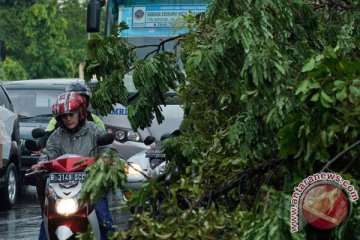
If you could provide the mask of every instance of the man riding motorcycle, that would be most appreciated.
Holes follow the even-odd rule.
[[[80,94],[73,92],[66,92],[59,95],[56,102],[53,106],[52,111],[55,118],[59,126],[50,136],[45,147],[42,152],[38,163],[31,167],[32,171],[37,171],[41,169],[42,163],[56,158],[64,154],[75,154],[83,156],[89,156],[90,152],[92,152],[94,155],[98,153],[98,149],[96,147],[94,151],[90,151],[95,147],[99,136],[107,131],[101,128],[93,122],[86,121],[87,117],[87,105]],[[111,226],[112,222],[111,216],[108,207],[108,203],[106,197],[104,197],[94,206],[99,220],[102,235],[102,239],[106,239],[107,232],[113,230]],[[39,198],[43,211],[45,189],[45,185],[41,184],[38,188]],[[46,239],[43,221],[41,225],[39,240]]]
[[[85,102],[87,109],[89,106],[91,97],[92,97],[91,89],[87,85],[80,82],[75,82],[68,84],[65,89],[65,92],[76,92],[80,94]],[[58,122],[54,116],[49,122],[47,127],[45,130],[46,132],[44,136],[39,139],[40,145],[44,148],[49,137],[59,126]],[[87,111],[87,121],[91,121],[95,123],[102,128],[105,129],[105,126],[101,119],[97,116],[89,111]]]

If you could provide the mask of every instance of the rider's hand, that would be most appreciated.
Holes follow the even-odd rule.
[[[156,142],[154,142],[150,144],[150,149],[155,149],[156,147]]]
[[[116,164],[116,162],[108,156],[106,155],[104,156],[103,157],[103,162],[107,165],[111,165],[115,166]]]
[[[113,162],[113,161],[110,157],[106,156],[103,158],[104,163],[106,164],[110,164],[114,165]]]
[[[33,151],[32,154],[35,155],[40,156],[42,152],[42,149],[38,151]]]
[[[31,166],[31,170],[35,172],[41,170],[42,166],[42,164],[40,163],[36,163],[38,164],[35,164]]]

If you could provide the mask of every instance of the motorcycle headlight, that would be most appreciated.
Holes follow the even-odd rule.
[[[126,167],[125,168],[125,173],[128,175],[134,175],[136,176],[141,175],[142,169],[140,165],[135,163],[128,163]]]
[[[56,203],[55,207],[57,212],[62,215],[68,216],[75,213],[78,209],[78,201],[74,199],[70,198],[66,199],[61,199],[56,201]]]

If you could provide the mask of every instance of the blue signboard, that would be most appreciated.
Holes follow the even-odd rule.
[[[154,36],[158,37],[165,36],[167,37],[181,34],[186,32],[186,28],[179,28],[180,22],[183,16],[185,16],[190,13],[196,14],[204,12],[207,10],[207,5],[193,5],[189,4],[187,5],[153,5],[125,7],[120,8],[119,16],[120,15],[119,21],[124,21],[129,25],[129,29],[122,32],[121,35],[123,37],[150,37]]]

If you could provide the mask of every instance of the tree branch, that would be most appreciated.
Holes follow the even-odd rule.
[[[345,4],[342,4],[340,0],[329,0],[329,6],[331,3],[333,7],[336,7],[341,8],[345,10],[351,9],[350,8],[350,6]]]
[[[211,202],[215,201],[218,197],[223,195],[227,193],[234,188],[238,186],[239,186],[240,189],[240,185],[245,178],[249,178],[255,176],[259,174],[263,174],[268,171],[273,169],[288,161],[293,158],[290,158],[286,159],[278,159],[272,160],[261,165],[243,172],[237,175],[236,180],[221,187],[215,190],[210,191],[210,193],[205,195],[202,199],[200,203],[207,203],[204,205],[209,205],[209,202]]]
[[[134,45],[132,49],[136,49],[150,47],[158,47],[158,44],[151,44],[147,45],[135,46]]]
[[[341,152],[328,162],[320,171],[321,172],[326,171],[324,170],[329,170],[330,165],[337,161],[339,158],[340,157],[344,154],[360,144],[360,140],[359,140],[353,144],[349,147]]]
[[[156,49],[148,53],[144,58],[145,59],[146,59],[150,56],[155,53],[159,53],[160,51],[164,51],[165,49],[165,43],[178,39],[186,35],[187,34],[180,34],[180,35],[169,38],[162,41],[159,44],[155,45],[149,45],[135,46],[134,49],[139,48],[152,47],[156,47]]]
[[[327,7],[328,7],[331,9],[337,9],[335,8],[342,10],[348,10],[352,7],[349,5],[351,5],[350,1],[346,0],[343,0],[343,2],[342,4],[340,0],[328,0],[327,4],[322,2],[323,1],[316,1],[315,3],[311,4],[309,4],[313,6],[314,10],[321,10]]]

